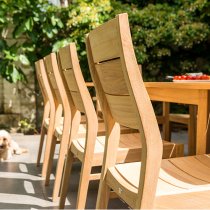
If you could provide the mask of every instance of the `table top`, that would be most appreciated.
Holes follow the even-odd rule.
[[[145,82],[145,86],[148,88],[168,88],[185,89],[210,89],[210,81],[208,82],[186,82],[182,81],[184,82]]]

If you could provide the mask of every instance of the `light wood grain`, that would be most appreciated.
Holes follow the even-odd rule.
[[[69,46],[65,46],[67,47],[60,48],[59,51],[59,57],[61,58],[60,61],[61,69],[65,70],[72,69],[71,54],[69,50],[68,49]]]
[[[127,90],[125,82],[123,78],[123,73],[120,71],[119,70],[121,67],[121,63],[120,59],[116,59],[110,61],[101,63],[96,65],[97,72],[99,76],[102,81],[102,85],[105,92],[105,93],[115,95],[128,95],[128,90]],[[112,79],[114,75],[117,78],[115,82],[113,84]]]
[[[92,42],[92,46],[96,49],[95,50],[93,53],[93,57],[94,63],[99,63],[99,62],[108,60],[119,57],[120,48],[120,44],[118,39],[116,38],[115,34],[117,33],[117,29],[116,26],[113,26],[116,24],[115,21],[110,21],[106,23],[105,22],[104,28],[105,26],[106,30],[103,30],[103,29],[99,27],[94,31],[93,30],[92,35],[90,38],[90,42]],[[109,39],[106,38],[108,37]]]

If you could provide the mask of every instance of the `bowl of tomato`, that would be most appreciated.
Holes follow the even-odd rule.
[[[192,74],[187,74],[183,75],[177,75],[173,76],[173,82],[206,82],[204,81],[210,82],[210,76],[206,74],[201,74],[203,75],[199,74],[199,75],[194,74],[196,75]]]

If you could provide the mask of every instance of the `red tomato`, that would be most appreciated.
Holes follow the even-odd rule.
[[[201,80],[202,76],[203,75],[197,75],[196,78],[196,80]]]
[[[187,80],[192,80],[192,76],[191,75],[187,75]]]
[[[181,78],[182,80],[186,80],[187,78],[187,76],[186,75],[182,75]]]

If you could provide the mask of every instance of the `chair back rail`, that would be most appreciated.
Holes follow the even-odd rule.
[[[52,57],[56,56],[52,53],[50,54],[45,57],[44,56],[44,61],[46,68],[47,74],[49,81],[50,85],[53,95],[54,99],[57,104],[61,104],[62,102],[58,89],[58,88],[55,77],[53,70],[54,66],[53,64],[54,58]]]
[[[42,63],[41,64],[41,60],[39,61],[38,61],[35,63],[36,73],[37,78],[39,85],[43,98],[43,99],[45,103],[50,100],[48,98],[47,96],[47,92],[43,83],[43,80],[41,72],[42,65],[44,65],[42,60]]]
[[[40,61],[35,62],[35,66],[37,78],[39,84],[40,90],[41,90],[44,102],[45,103],[46,103],[51,100],[52,100],[52,93],[49,86],[49,82],[47,78],[47,74],[46,73],[44,64],[43,59],[38,60]]]
[[[58,88],[55,77],[53,70],[55,63],[54,56],[53,52],[45,57],[44,58],[44,62],[50,87],[52,92],[53,97],[55,106],[55,121],[54,128],[56,128],[60,123],[60,119],[62,115],[63,109],[62,105],[62,101]]]

